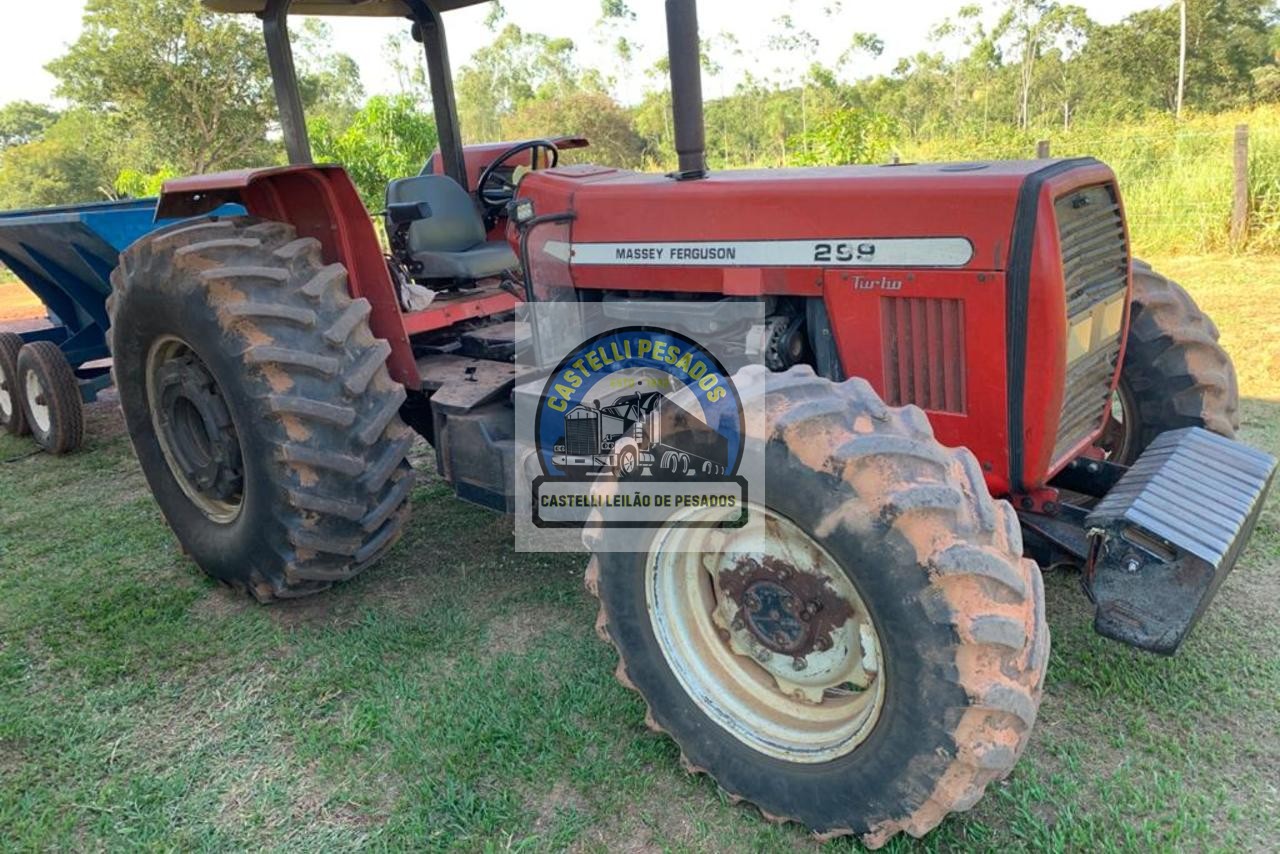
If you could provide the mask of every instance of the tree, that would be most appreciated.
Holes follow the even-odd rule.
[[[460,128],[465,141],[495,141],[502,135],[502,122],[529,101],[559,98],[580,91],[605,92],[607,88],[599,72],[579,69],[575,57],[576,49],[572,40],[525,31],[515,24],[508,24],[490,44],[476,51],[470,62],[461,68],[455,80],[458,103]]]
[[[47,66],[59,80],[58,94],[99,113],[121,133],[131,136],[137,144],[132,156],[152,168],[170,164],[185,172],[201,173],[212,169],[246,165],[271,159],[265,134],[275,115],[266,60],[260,36],[234,16],[209,14],[196,0],[87,0],[81,35],[65,55]]]
[[[8,148],[0,159],[0,209],[35,207],[88,202],[106,199],[114,195],[113,185],[114,171],[105,155],[104,136],[94,115],[84,110],[70,110],[46,129],[40,138]]]
[[[15,145],[23,145],[40,139],[48,128],[57,120],[59,114],[47,106],[26,101],[15,101],[0,107],[0,151]]]
[[[590,160],[626,168],[634,168],[643,165],[644,141],[637,132],[630,115],[610,96],[601,92],[579,91],[554,99],[537,99],[528,101],[502,122],[502,135],[509,139],[540,138],[561,135],[586,136],[592,145],[587,151]]]
[[[433,117],[423,112],[412,97],[404,94],[393,96],[377,95],[370,98],[345,128],[336,128],[321,117],[308,127],[316,160],[343,164],[355,183],[367,208],[372,211],[383,208],[385,190],[389,180],[418,174],[438,145],[438,133]]]

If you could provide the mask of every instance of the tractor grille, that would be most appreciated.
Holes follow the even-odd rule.
[[[1060,460],[1099,426],[1110,403],[1110,386],[1120,353],[1124,310],[1124,294],[1128,279],[1129,251],[1118,197],[1114,185],[1100,184],[1071,192],[1055,201],[1055,212],[1059,231],[1068,318],[1068,364],[1062,410],[1053,459]]]
[[[926,410],[960,413],[965,411],[964,330],[963,301],[956,299],[883,297],[881,301],[882,338],[884,350],[885,385],[887,402],[895,406],[914,404]]]
[[[596,430],[597,418],[593,416],[566,418],[565,422],[566,432],[566,453],[573,455],[590,455],[599,453],[597,442]]]

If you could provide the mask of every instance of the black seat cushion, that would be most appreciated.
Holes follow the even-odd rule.
[[[480,279],[498,275],[517,266],[518,262],[515,254],[507,243],[502,241],[492,241],[481,243],[461,252],[428,251],[411,253],[411,258],[422,266],[415,275],[424,278]]]
[[[414,275],[421,278],[477,279],[494,276],[518,266],[516,255],[504,241],[487,241],[483,221],[472,197],[453,179],[440,175],[424,175],[392,181],[387,187],[387,204],[426,201],[433,213],[429,218],[415,222],[408,228],[406,252],[409,259],[422,266]],[[394,232],[394,226],[388,223],[388,233]]]

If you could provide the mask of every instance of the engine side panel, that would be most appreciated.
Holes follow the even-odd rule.
[[[924,165],[714,173],[705,180],[675,182],[666,177],[584,166],[533,173],[520,187],[539,215],[572,210],[577,219],[556,235],[530,235],[530,260],[559,266],[560,278],[576,289],[753,297],[779,295],[823,299],[845,375],[865,377],[890,403],[922,405],[942,442],[970,447],[979,458],[993,493],[1006,494],[1034,490],[1099,435],[1104,412],[1101,393],[1075,421],[1080,440],[1067,449],[1058,442],[1068,376],[1067,297],[1055,201],[1085,186],[1115,182],[1111,170],[1093,160]]]

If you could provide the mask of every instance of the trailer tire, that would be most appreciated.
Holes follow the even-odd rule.
[[[32,435],[38,445],[47,452],[56,455],[71,453],[82,446],[84,434],[83,402],[78,381],[65,355],[57,345],[49,341],[36,341],[26,344],[19,352],[17,362],[18,381],[24,415]]]
[[[11,435],[22,436],[30,432],[21,401],[21,387],[18,382],[17,357],[24,343],[20,335],[10,332],[0,332],[0,426]]]
[[[134,448],[156,500],[187,554],[209,575],[266,602],[312,594],[352,577],[382,556],[403,532],[414,475],[405,456],[415,437],[397,414],[407,392],[386,371],[389,344],[373,336],[368,325],[369,302],[350,298],[343,265],[322,263],[318,240],[298,237],[291,225],[238,216],[190,221],[156,232],[129,247],[112,277],[113,295],[109,305],[114,377]]]
[[[1169,430],[1197,426],[1233,439],[1239,425],[1239,397],[1236,373],[1231,358],[1219,344],[1219,332],[1213,322],[1181,285],[1155,272],[1150,265],[1135,258],[1133,265],[1133,292],[1130,323],[1117,397],[1122,419],[1103,440],[1114,461],[1129,466],[1158,435]]]
[[[648,553],[619,553],[596,547],[587,571],[587,587],[601,600],[597,631],[619,651],[618,679],[645,699],[648,726],[675,739],[686,771],[710,774],[733,800],[754,803],[769,821],[797,821],[824,838],[855,833],[868,847],[880,847],[901,830],[922,837],[951,812],[970,808],[990,782],[1006,777],[1025,747],[1040,704],[1049,646],[1040,573],[1023,557],[1019,521],[1009,504],[991,499],[972,453],[938,444],[918,407],[888,408],[861,378],[834,385],[805,366],[767,378],[767,395],[748,404],[765,410],[766,507],[760,508],[769,534],[755,540],[788,560],[751,554],[751,573],[769,570],[784,587],[824,567],[826,582],[813,621],[833,607],[825,591],[843,587],[856,621],[854,671],[862,667],[863,691],[789,687],[789,670],[829,666],[826,649],[850,656],[851,644],[814,640],[807,659],[783,658],[766,671],[765,660],[745,654],[738,637],[763,614],[777,618],[776,602],[738,590],[734,616],[722,613],[725,566],[743,567],[744,550],[731,529],[685,528],[657,532]],[[712,538],[704,551],[661,551],[671,536]],[[844,715],[869,706],[879,709],[854,738]],[[702,667],[688,650],[705,650],[716,658]]]

